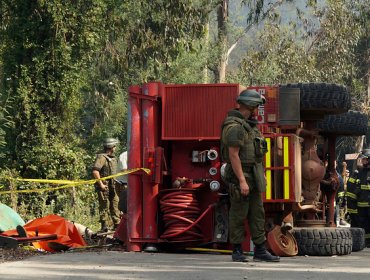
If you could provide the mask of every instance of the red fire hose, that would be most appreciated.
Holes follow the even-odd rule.
[[[187,190],[181,189],[181,190],[164,195],[160,201],[160,205],[163,216],[165,230],[161,237],[162,239],[166,239],[169,241],[180,241],[185,242],[199,240],[203,239],[203,235],[200,227],[198,223],[215,205],[211,205],[200,215],[199,203],[196,198],[194,190]]]

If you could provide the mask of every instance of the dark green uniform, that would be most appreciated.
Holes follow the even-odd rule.
[[[96,182],[95,186],[98,196],[99,204],[100,222],[102,226],[102,229],[107,227],[110,215],[115,228],[120,224],[120,213],[118,209],[118,197],[115,190],[115,183],[113,178],[108,180],[103,183],[109,186],[107,191],[102,191]],[[116,174],[117,166],[117,160],[114,155],[109,155],[105,153],[102,153],[97,155],[93,169],[99,171],[101,178]]]
[[[224,161],[228,163],[225,169],[225,179],[229,185],[230,200],[231,204],[229,215],[230,241],[233,244],[239,244],[243,242],[245,238],[244,221],[247,217],[249,225],[252,241],[256,244],[261,244],[265,242],[265,216],[261,192],[265,191],[265,183],[263,163],[263,157],[266,152],[266,143],[255,124],[247,122],[238,110],[233,110],[229,112],[222,126],[221,147],[221,153]],[[239,182],[232,169],[228,153],[228,147],[239,147],[239,157],[241,161],[243,172],[250,189],[249,196],[242,196],[240,192]]]

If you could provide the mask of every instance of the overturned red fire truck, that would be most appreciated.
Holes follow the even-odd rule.
[[[228,249],[228,209],[229,205],[227,188],[222,179],[223,163],[219,156],[221,124],[229,110],[236,107],[236,98],[245,87],[235,84],[192,84],[178,85],[154,82],[129,88],[128,137],[128,169],[147,167],[152,174],[134,173],[128,175],[128,205],[126,244],[129,251],[191,248]],[[337,228],[334,221],[334,201],[338,184],[336,172],[331,173],[333,177],[328,187],[319,186],[327,170],[322,161],[324,155],[329,155],[329,170],[334,170],[336,136],[366,134],[367,120],[360,112],[349,111],[351,103],[349,94],[344,86],[324,83],[307,83],[252,87],[265,97],[266,103],[258,108],[259,127],[267,141],[268,151],[264,159],[267,187],[263,197],[266,216],[266,231],[269,247],[276,255],[289,256],[297,254],[312,255],[342,255],[351,253],[353,240],[350,228]],[[249,252],[254,248],[247,235],[242,249]]]

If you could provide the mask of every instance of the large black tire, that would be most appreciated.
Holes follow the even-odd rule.
[[[345,87],[341,85],[324,83],[298,83],[294,84],[289,84],[281,85],[281,87],[294,88],[300,88],[300,104],[301,120],[318,120],[323,119],[324,115],[331,114],[338,114],[347,112],[350,109],[351,105],[350,95]]]
[[[363,250],[365,247],[365,230],[362,228],[351,227],[350,229],[352,236],[352,251],[354,252]]]
[[[344,255],[350,254],[352,250],[352,236],[350,230],[347,228],[332,228],[327,227],[323,228],[294,228],[294,236],[297,242],[298,248],[298,255],[321,256]]]
[[[350,111],[344,114],[334,115],[326,115],[325,118],[317,123],[317,127],[321,132],[323,134],[329,134],[333,135],[334,134],[340,136],[355,136],[366,135],[367,133],[368,122],[368,118],[366,114],[356,111]]]

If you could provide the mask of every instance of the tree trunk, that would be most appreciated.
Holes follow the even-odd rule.
[[[229,0],[221,0],[217,10],[218,33],[218,43],[219,57],[219,61],[217,69],[215,74],[215,78],[217,83],[224,83],[226,79],[227,54],[228,45],[227,34],[228,11]]]
[[[370,103],[370,68],[369,66],[367,73],[368,80],[367,83],[367,99],[365,103],[367,109],[368,107],[369,109]],[[370,56],[368,59],[368,65],[370,65],[369,62],[370,64]]]
[[[208,63],[207,61],[203,69],[203,83],[205,84],[209,83],[208,67]],[[208,53],[209,47],[209,20],[206,25],[206,29],[205,42],[205,47],[206,53]]]

